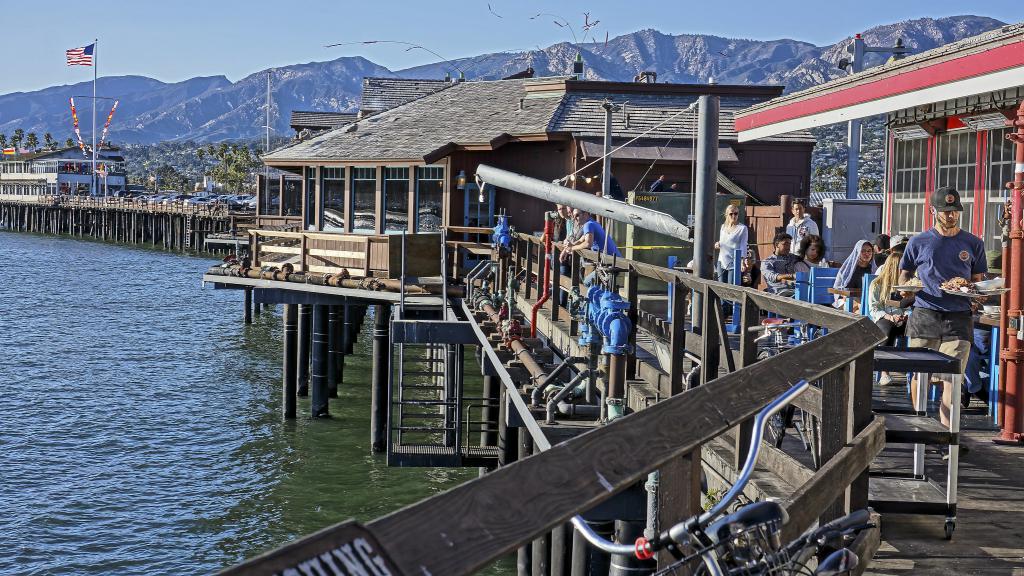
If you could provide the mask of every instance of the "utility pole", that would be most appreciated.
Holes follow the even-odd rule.
[[[612,138],[612,114],[621,110],[621,106],[610,101],[606,100],[602,105],[605,111],[605,128],[603,149],[602,188],[602,196],[605,198],[610,198],[611,184],[611,162]]]
[[[901,58],[908,50],[903,44],[902,38],[898,38],[894,47],[873,47],[867,45],[859,32],[847,48],[847,52],[851,54],[852,59],[841,59],[838,64],[839,69],[849,69],[851,75],[863,71],[865,54],[870,52],[885,53],[891,53],[897,59]],[[848,122],[848,149],[846,199],[856,199],[858,195],[859,181],[859,158],[862,135],[862,120],[858,118]]]

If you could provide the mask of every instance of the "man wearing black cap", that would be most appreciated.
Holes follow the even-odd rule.
[[[963,209],[958,191],[951,187],[943,187],[934,191],[931,197],[931,210],[935,227],[910,238],[900,264],[900,284],[907,284],[916,273],[924,288],[917,293],[907,327],[911,347],[926,347],[960,359],[962,366],[966,366],[970,351],[973,325],[970,301],[967,297],[948,294],[940,289],[942,283],[956,277],[969,279],[973,282],[983,280],[988,268],[983,241],[960,228],[959,223]],[[948,425],[953,387],[949,381],[945,381],[939,420]]]

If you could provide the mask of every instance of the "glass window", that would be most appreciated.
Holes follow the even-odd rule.
[[[953,186],[959,193],[964,209],[961,218],[961,227],[968,231],[972,231],[973,201],[975,183],[977,131],[956,131],[940,134],[938,142],[938,163],[936,169],[936,178],[935,187]]]
[[[282,191],[282,216],[301,216],[302,181],[297,179],[291,179],[285,181],[284,189]]]
[[[384,168],[384,182],[385,232],[399,232],[408,229],[409,193],[409,168]]]
[[[281,197],[280,182],[279,178],[271,176],[263,179],[263,189],[260,195],[261,200],[260,207],[260,215],[275,216],[279,215]]]
[[[1015,146],[1013,142],[1005,138],[1010,129],[1006,128],[998,130],[993,130],[988,133],[988,163],[986,188],[988,201],[985,220],[984,239],[987,250],[1001,250],[1002,230],[998,221],[1002,213],[1004,205],[1009,196],[1005,184],[1014,179]]]
[[[337,231],[345,229],[344,222],[345,183],[344,168],[338,167],[321,167],[322,177],[322,187],[323,213],[322,224],[324,230]]]
[[[928,139],[897,140],[894,143],[894,170],[892,188],[893,192],[892,219],[892,234],[914,234],[921,231],[924,223],[924,211],[923,206],[926,182]]]
[[[416,168],[416,218],[415,231],[432,232],[439,231],[442,225],[443,211],[444,168],[439,166],[425,166]]]
[[[351,217],[353,231],[374,233],[376,229],[376,168],[354,167],[350,169],[352,174],[352,213]]]

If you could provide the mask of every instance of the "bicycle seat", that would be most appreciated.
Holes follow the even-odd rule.
[[[739,534],[757,526],[776,522],[779,528],[788,521],[788,514],[782,506],[776,502],[768,501],[761,501],[752,503],[731,514],[723,517],[709,526],[704,532],[716,543],[727,541]]]
[[[766,318],[761,321],[761,325],[767,327],[788,323],[789,320],[781,318]]]

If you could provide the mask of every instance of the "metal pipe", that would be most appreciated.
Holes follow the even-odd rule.
[[[668,214],[621,202],[597,197],[591,194],[482,164],[477,167],[476,177],[483,182],[553,203],[571,206],[585,210],[595,215],[667,235],[680,240],[689,241],[691,237],[690,229]]]
[[[1007,348],[1000,352],[1006,363],[1003,419],[1000,437],[995,438],[998,443],[1024,444],[1024,424],[1021,419],[1024,414],[1024,382],[1024,365],[1024,349],[1021,338],[1024,327],[1020,322],[1024,317],[1024,267],[1020,264],[1024,255],[1024,231],[1021,226],[1024,213],[1022,193],[1024,189],[1024,101],[1022,101],[1012,124],[1018,130],[1009,136],[1015,143],[1015,170],[1014,181],[1006,186],[1012,190],[1012,204],[1010,228],[1010,258],[1012,274],[1008,277],[1010,284],[1009,309],[1003,308],[1001,314],[1018,320],[1016,330],[1009,328],[1007,332]]]
[[[531,404],[536,407],[540,405],[541,396],[543,392],[561,373],[564,369],[568,367],[573,360],[576,360],[571,356],[567,356],[553,371],[549,373],[545,379],[531,392]]]
[[[530,332],[532,338],[536,338],[537,326],[536,320],[539,310],[550,297],[551,291],[550,279],[551,271],[552,248],[553,220],[551,212],[546,212],[543,237],[545,250],[544,255],[545,260],[543,276],[543,293],[531,309]]]
[[[591,370],[584,370],[577,374],[552,398],[548,402],[546,406],[546,423],[551,424],[555,423],[554,413],[560,401],[573,391],[584,378],[590,375]]]
[[[532,376],[531,380],[535,382],[547,376],[547,373],[532,356],[529,349],[518,339],[514,339],[509,342],[509,347],[518,359]],[[489,304],[484,304],[481,308],[493,323],[500,326],[500,317],[497,311]]]
[[[607,405],[607,419],[609,422],[625,415],[624,397],[626,374],[626,356],[618,354],[609,354],[608,375],[607,386],[608,392],[606,401]]]
[[[698,135],[697,133],[695,205],[696,225],[694,236],[694,276],[705,279],[711,279],[714,268],[713,262],[715,230],[715,201],[717,190],[719,119],[719,96],[703,95],[699,97]]]

